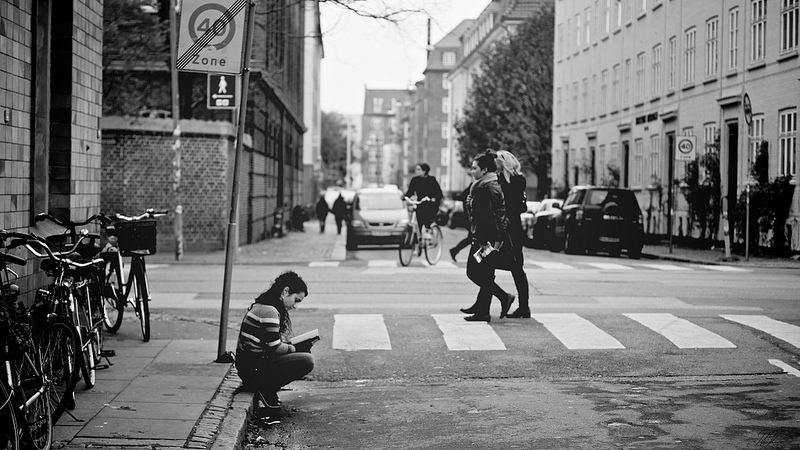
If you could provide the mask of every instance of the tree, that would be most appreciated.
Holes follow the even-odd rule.
[[[516,32],[497,42],[481,66],[482,73],[475,78],[473,87],[469,94],[463,117],[456,122],[457,139],[461,150],[460,159],[461,165],[467,168],[474,156],[488,148],[510,150],[519,158],[524,170],[533,172],[539,180],[539,196],[549,192],[550,181],[548,176],[551,158],[552,71],[554,15],[552,9],[544,9],[539,13],[520,24]]]
[[[347,119],[341,114],[334,112],[328,113],[323,111],[321,118],[321,142],[320,149],[323,166],[328,170],[325,170],[326,178],[330,181],[334,182],[342,178],[346,175],[347,141],[346,135],[347,129]]]

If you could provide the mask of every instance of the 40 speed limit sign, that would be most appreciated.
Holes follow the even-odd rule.
[[[176,69],[182,71],[213,73],[238,74],[242,72],[242,57],[244,37],[246,31],[245,16],[249,0],[183,0],[179,27],[178,54]]]
[[[680,161],[691,161],[695,159],[696,155],[696,137],[694,136],[682,135],[684,136],[677,136],[676,141],[675,160]]]

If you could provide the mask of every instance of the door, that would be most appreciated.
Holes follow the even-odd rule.
[[[728,159],[727,182],[727,210],[731,236],[735,236],[733,228],[733,219],[736,208],[737,201],[738,181],[738,152],[739,132],[738,121],[727,122],[727,150]]]

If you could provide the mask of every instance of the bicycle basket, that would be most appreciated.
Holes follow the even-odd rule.
[[[118,239],[118,244],[122,254],[135,252],[140,254],[143,253],[150,255],[155,255],[157,246],[157,221],[153,219],[148,220],[130,221],[119,221],[114,224],[114,233]]]

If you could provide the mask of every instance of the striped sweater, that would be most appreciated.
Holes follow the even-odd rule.
[[[283,342],[280,332],[280,315],[275,307],[258,303],[254,303],[248,311],[243,319],[240,329],[236,352],[238,358],[249,356],[262,357],[268,359],[295,351],[292,345]]]

